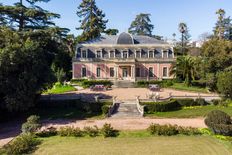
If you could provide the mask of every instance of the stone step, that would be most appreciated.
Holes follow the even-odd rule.
[[[125,102],[124,102],[120,104],[118,108],[111,117],[114,118],[130,118],[137,117],[141,117],[141,116],[137,108],[137,105],[132,102],[129,102],[125,104]]]
[[[134,87],[134,83],[130,81],[115,81],[114,84],[115,87],[120,88],[133,88]]]

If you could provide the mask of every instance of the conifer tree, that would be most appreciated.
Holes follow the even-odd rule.
[[[55,25],[51,20],[54,18],[58,18],[61,16],[58,14],[52,13],[48,11],[43,9],[35,4],[38,2],[48,2],[51,0],[19,0],[18,2],[11,6],[12,5],[0,5],[0,15],[1,21],[5,21],[9,27],[16,29],[20,31],[30,29],[43,29],[49,27],[47,26]]]
[[[151,23],[150,25],[151,21],[150,18],[150,14],[140,13],[141,14],[137,15],[135,19],[131,24],[130,28],[128,29],[129,33],[133,34],[134,35],[143,35],[152,36],[152,32],[154,27]]]
[[[102,10],[99,9],[96,4],[95,0],[83,0],[81,4],[78,7],[77,15],[80,19],[79,23],[80,21],[81,25],[76,29],[81,30],[83,31],[80,40],[83,41],[89,40],[100,36],[102,32],[106,29],[106,24],[108,21],[109,20],[104,20],[105,15]]]

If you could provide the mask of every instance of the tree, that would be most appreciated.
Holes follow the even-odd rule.
[[[80,20],[81,24],[79,28],[76,29],[81,30],[83,30],[81,37],[81,41],[85,41],[88,40],[93,39],[100,36],[102,32],[106,29],[106,24],[108,21],[109,20],[104,20],[105,15],[96,5],[96,4],[95,0],[83,0],[79,7],[78,6],[77,16],[82,19]]]
[[[33,133],[37,131],[37,130],[41,128],[42,124],[41,126],[40,119],[40,117],[35,115],[31,115],[31,116],[27,118],[27,122],[23,123],[22,125],[22,129],[21,129],[23,133]]]
[[[226,39],[231,40],[232,38],[232,26],[230,17],[225,17],[226,13],[225,10],[221,9],[220,9],[215,13],[218,15],[218,19],[215,25],[216,25],[214,29],[214,33],[215,37],[219,38],[220,39]]]
[[[55,25],[51,20],[54,18],[58,18],[61,16],[43,9],[35,4],[38,2],[48,2],[51,0],[26,0],[27,4],[28,5],[24,5],[23,0],[18,0],[20,1],[16,3],[12,6],[5,5],[7,6],[0,5],[0,10],[1,18],[2,18],[6,21],[8,26],[12,28],[18,28],[19,31],[30,29],[43,29],[49,27],[47,26]]]
[[[195,81],[195,76],[197,75],[197,71],[195,58],[188,56],[185,56],[181,57],[177,57],[177,59],[176,63],[172,65],[170,73],[171,75],[175,75],[177,78],[185,80],[184,81],[184,82],[187,86],[191,85],[191,83],[194,79]]]
[[[108,35],[116,35],[120,32],[119,31],[118,29],[108,29],[103,32],[106,33]]]
[[[179,29],[180,34],[181,32],[181,41],[178,46],[179,46],[179,47],[181,50],[181,54],[184,55],[188,52],[188,48],[189,44],[188,46],[191,36],[189,33],[189,29],[186,23],[180,23],[178,27]]]
[[[232,72],[230,71],[226,72],[222,72],[218,73],[217,78],[217,87],[219,92],[224,95],[225,98],[229,98],[232,99],[232,79],[231,81],[232,77]]]
[[[151,23],[150,25],[151,21],[150,18],[150,14],[140,13],[141,14],[137,15],[135,19],[131,24],[130,28],[128,29],[129,33],[130,33],[134,35],[143,35],[152,36],[152,32],[154,28],[154,27]]]

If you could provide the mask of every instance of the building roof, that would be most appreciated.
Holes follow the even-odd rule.
[[[102,44],[106,45],[107,44],[111,45],[120,44],[169,44],[166,42],[158,40],[155,38],[147,36],[137,35],[133,35],[124,32],[119,35],[104,35],[92,40],[81,43],[84,44],[96,44],[100,45]]]

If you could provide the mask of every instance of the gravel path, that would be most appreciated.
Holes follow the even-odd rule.
[[[44,123],[44,127],[43,128],[51,127],[51,126],[59,128],[63,126],[71,126],[76,127],[83,128],[87,126],[92,126],[97,125],[95,126],[101,127],[106,123],[110,123],[115,129],[122,130],[143,130],[148,128],[150,124],[155,123],[163,125],[164,124],[169,124],[182,126],[186,127],[205,128],[206,126],[203,118],[183,119],[159,119],[139,118],[126,118],[114,119],[108,118],[110,119],[96,120],[81,120],[66,122],[66,123],[61,120],[59,121],[58,119],[57,121]]]

